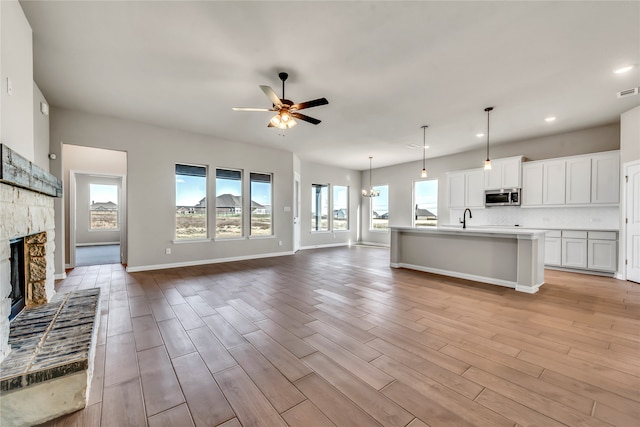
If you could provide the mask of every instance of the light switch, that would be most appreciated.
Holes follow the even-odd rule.
[[[11,96],[13,92],[12,82],[10,78],[8,76],[7,78],[7,92],[9,96]]]

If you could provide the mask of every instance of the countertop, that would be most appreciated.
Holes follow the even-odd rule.
[[[436,234],[465,235],[483,236],[488,237],[516,238],[535,239],[544,238],[546,230],[534,229],[530,229],[519,227],[497,227],[489,226],[485,227],[479,226],[469,226],[464,230],[462,226],[450,225],[444,225],[435,227],[422,227],[418,228],[408,227],[391,227],[391,231],[419,233],[424,234]]]
[[[602,228],[582,227],[529,227],[509,225],[468,225],[467,228],[474,228],[491,229],[495,228],[502,229],[520,229],[544,231],[545,230],[556,230],[579,231],[591,231],[614,232],[620,232],[620,229],[616,228],[608,228],[600,227]],[[452,224],[448,225],[441,225],[437,227],[454,228],[460,228],[463,226],[460,224]]]

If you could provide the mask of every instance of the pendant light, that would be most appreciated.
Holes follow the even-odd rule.
[[[369,160],[370,160],[369,177],[369,190],[362,189],[362,196],[365,197],[376,197],[380,195],[380,190],[378,190],[374,189],[371,183],[372,167],[372,158],[370,155]]]
[[[489,155],[489,117],[490,113],[493,109],[493,107],[488,107],[483,110],[488,113],[487,114],[487,130],[486,134],[487,140],[487,145],[486,149],[487,155],[484,165],[484,170],[490,170],[492,169],[491,165],[491,161]]]
[[[421,178],[427,178],[426,161],[426,128],[428,128],[427,124],[422,126],[423,130],[423,167],[421,173]]]

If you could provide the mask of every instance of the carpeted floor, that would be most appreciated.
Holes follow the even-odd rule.
[[[120,263],[120,247],[119,243],[114,245],[81,246],[76,247],[76,259],[75,266],[82,266],[99,265]]]

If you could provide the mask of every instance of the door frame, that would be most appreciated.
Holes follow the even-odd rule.
[[[634,160],[624,164],[622,168],[623,172],[622,176],[621,197],[620,212],[621,224],[619,238],[619,273],[616,277],[622,280],[628,280],[627,270],[628,266],[625,262],[631,254],[628,253],[629,228],[625,220],[627,217],[627,209],[633,201],[628,199],[629,193],[629,187],[628,178],[630,167],[640,166],[640,160]]]
[[[68,268],[75,268],[76,248],[76,187],[77,183],[76,178],[77,175],[87,175],[104,178],[116,178],[120,179],[119,207],[118,218],[120,226],[120,263],[127,264],[127,224],[126,185],[126,175],[110,173],[99,173],[75,170],[69,170],[69,263]]]
[[[301,244],[301,223],[300,219],[301,207],[301,203],[300,199],[301,195],[301,178],[300,173],[294,172],[294,183],[293,218],[293,251],[294,253],[300,250]]]

